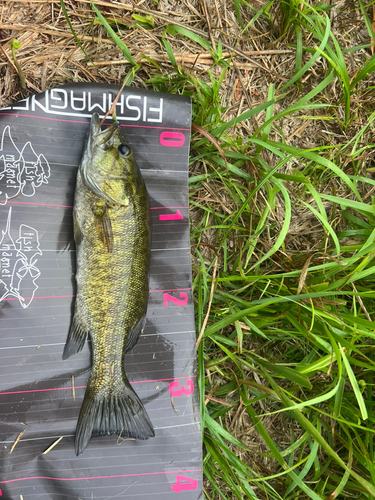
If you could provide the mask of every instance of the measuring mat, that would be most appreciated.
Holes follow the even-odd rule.
[[[30,97],[0,111],[0,467],[0,497],[7,499],[141,499],[145,498],[194,500],[202,498],[202,464],[197,379],[188,210],[188,161],[192,107],[188,98],[127,87],[116,104],[116,113],[123,134],[142,172],[150,197],[152,236],[150,291],[146,325],[138,343],[126,357],[126,373],[131,384],[143,402],[155,429],[155,437],[146,441],[125,440],[116,436],[93,437],[83,454],[76,458],[74,450],[74,434],[91,366],[90,341],[82,351],[63,362],[62,355],[72,316],[75,292],[75,255],[72,214],[76,176],[91,116],[96,111],[102,119],[111,106],[119,90],[117,86],[101,84],[71,84]]]

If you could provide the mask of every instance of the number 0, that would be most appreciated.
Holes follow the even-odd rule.
[[[162,146],[171,147],[181,147],[184,145],[185,141],[185,137],[182,133],[178,132],[163,132],[160,136],[160,143]]]

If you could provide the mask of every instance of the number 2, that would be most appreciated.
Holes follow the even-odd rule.
[[[169,385],[169,390],[170,394],[174,397],[179,397],[183,395],[189,395],[193,393],[194,389],[194,384],[192,380],[187,378],[186,383],[189,387],[190,388],[186,388],[183,384],[180,389],[178,389],[179,385],[179,381],[177,380],[173,382]]]
[[[169,301],[179,306],[183,306],[186,305],[188,301],[188,297],[186,293],[182,292],[180,292],[180,299],[177,298],[167,293],[163,293],[164,307],[168,307],[168,301]]]
[[[178,493],[182,491],[190,490],[194,490],[198,489],[198,481],[192,478],[180,475],[176,475],[176,483],[172,484],[171,487],[171,491],[177,492]],[[185,481],[182,484],[181,481]]]

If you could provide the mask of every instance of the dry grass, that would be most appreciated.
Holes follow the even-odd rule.
[[[163,33],[168,24],[183,26],[217,46],[220,39],[230,65],[219,93],[223,121],[229,121],[247,110],[267,101],[268,89],[272,83],[277,90],[293,76],[295,56],[293,31],[282,36],[280,11],[274,6],[274,25],[261,16],[243,35],[231,0],[141,0],[131,1],[95,1],[105,18],[116,21],[121,28],[121,37],[141,67],[131,85],[152,89],[152,84],[147,82],[157,70],[147,57],[159,64],[162,75],[175,73],[162,44]],[[93,64],[85,56],[77,45],[67,24],[58,0],[36,0],[30,1],[0,0],[0,43],[8,58],[0,52],[0,106],[4,107],[28,95],[70,82],[101,82],[121,84],[130,67],[117,47],[100,24],[95,23],[89,1],[64,0],[76,33]],[[353,95],[352,106],[353,119],[346,132],[337,127],[337,121],[318,121],[304,119],[302,111],[281,119],[271,133],[270,139],[303,149],[329,145],[333,156],[341,144],[351,139],[364,125],[372,99],[374,77],[370,75],[366,81],[367,91]],[[316,206],[310,194],[298,182],[285,182],[292,204],[292,217],[283,249],[274,254],[266,271],[270,273],[301,267],[309,255],[317,251],[324,238],[324,228],[301,200]],[[246,412],[235,389],[224,396],[212,396],[237,404],[224,418],[226,427],[256,454],[235,450],[261,476],[269,476],[280,471],[279,464],[267,455],[267,448]],[[343,48],[369,43],[370,39],[357,5],[349,0],[340,0],[329,12],[333,33]],[[219,77],[222,68],[215,65],[211,55],[188,38],[165,35],[173,48],[178,65],[193,77],[209,82],[209,69],[215,78]],[[219,180],[213,179],[192,190],[192,200],[202,205],[213,207],[216,213],[228,216],[234,211],[234,202]],[[282,447],[287,447],[291,440],[291,423],[282,414],[265,417],[262,422],[271,437]],[[342,91],[336,78],[320,97],[322,103],[335,102],[334,118],[344,120],[344,106],[340,99]],[[302,77],[304,94],[313,89],[322,79],[327,70],[327,61],[322,59]],[[245,139],[253,134],[264,121],[265,111],[232,129],[232,137]],[[272,233],[264,231],[256,245],[251,264],[274,245],[278,230]],[[10,45],[14,37],[22,43],[16,54],[26,80],[27,91],[21,91],[19,79],[12,64]],[[365,48],[345,55],[350,78],[354,77],[369,51]],[[285,214],[284,200],[279,192],[276,203],[269,216],[269,224],[281,229]],[[320,191],[342,197],[353,196],[335,177],[327,179]],[[268,201],[260,190],[252,201],[250,209],[254,216],[265,211]],[[296,87],[275,105],[275,114],[287,108],[296,101],[299,91]],[[151,31],[135,25],[133,13],[152,16],[155,26]],[[279,174],[292,174],[294,170],[304,170],[307,166],[294,158],[279,170]],[[201,241],[216,248],[216,229],[205,230]],[[372,153],[365,151],[358,172],[362,175],[373,162]],[[206,164],[199,161],[192,164],[191,176],[209,172]],[[255,13],[241,6],[243,24],[247,24]],[[262,157],[271,168],[275,165],[277,157],[266,151]],[[191,207],[193,225],[202,218],[201,208]],[[213,256],[211,248],[202,246],[201,250],[208,266]],[[232,248],[243,243],[232,232],[227,243]],[[268,383],[255,372],[248,379],[268,387]],[[249,161],[247,171],[258,181],[257,167]],[[355,173],[349,157],[342,167],[346,173]],[[303,45],[310,46],[310,34],[303,32]],[[260,415],[268,409],[260,401],[256,409]],[[334,231],[339,232],[345,224],[338,218]],[[251,4],[257,9],[264,5],[263,1],[251,0]],[[296,423],[293,430],[295,440],[302,431]],[[323,201],[330,218],[333,204]],[[255,339],[247,348],[256,351],[259,347]],[[241,181],[242,188],[251,190],[251,185]],[[277,480],[272,486],[282,493]],[[248,222],[240,219],[239,223],[247,228]],[[198,258],[192,261],[198,266]]]

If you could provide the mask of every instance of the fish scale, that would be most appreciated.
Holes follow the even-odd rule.
[[[63,356],[64,360],[81,350],[87,337],[91,336],[93,355],[93,365],[77,425],[75,447],[77,455],[85,449],[92,435],[112,434],[117,433],[129,438],[144,439],[154,436],[154,431],[144,406],[128,382],[124,365],[124,356],[137,342],[144,326],[149,291],[150,227],[148,197],[141,173],[121,136],[117,121],[104,131],[100,130],[98,114],[93,114],[90,133],[78,172],[73,213],[75,238],[77,250],[77,292],[74,315]]]

